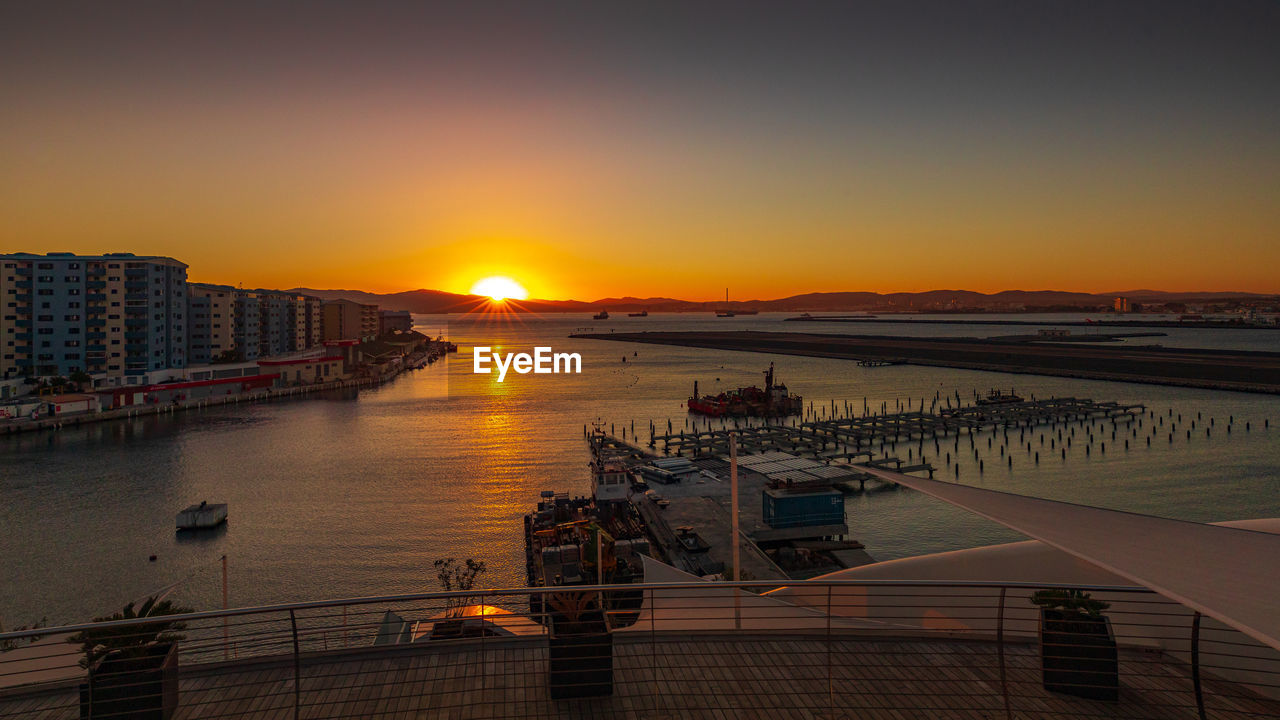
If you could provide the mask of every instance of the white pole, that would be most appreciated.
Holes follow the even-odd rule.
[[[731,482],[731,551],[733,576],[732,580],[737,581],[741,580],[739,533],[739,500],[737,450],[737,433],[731,431],[729,435]],[[741,629],[740,600],[740,593],[737,589],[733,590],[735,602],[735,629]]]
[[[738,541],[739,527],[738,465],[737,460],[737,432],[729,432],[731,483],[731,520],[732,534],[731,538],[733,581],[741,580],[740,563],[740,550]]]
[[[228,609],[228,570],[227,557],[225,554],[221,557],[222,571],[222,606],[224,610]],[[229,636],[228,619],[224,615],[223,622],[224,650],[224,660],[229,659]]]

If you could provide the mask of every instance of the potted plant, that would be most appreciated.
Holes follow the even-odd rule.
[[[438,581],[445,592],[462,591],[472,591],[478,577],[487,571],[486,563],[468,558],[464,564],[459,564],[455,557],[436,559],[434,563]],[[469,629],[465,620],[466,608],[472,598],[471,596],[447,598],[444,618],[433,623],[430,639],[449,639],[483,635],[485,630],[482,624],[474,623]]]
[[[599,595],[587,592],[558,592],[548,596],[549,614],[549,688],[552,699],[559,699],[611,695],[613,690],[612,638]]]
[[[169,720],[175,713],[178,703],[178,667],[177,644],[184,637],[176,632],[185,629],[185,624],[167,620],[158,620],[150,623],[83,631],[69,638],[68,642],[80,644],[85,656],[79,664],[88,670],[88,682],[80,686],[81,718],[126,717],[137,720]],[[188,613],[192,610],[152,596],[136,609],[132,602],[110,617],[95,617],[94,623],[155,617]]]
[[[1110,621],[1103,613],[1110,604],[1092,598],[1089,593],[1079,590],[1054,589],[1037,591],[1030,600],[1040,608],[1039,640],[1042,663],[1042,681],[1046,690],[1099,700],[1118,701],[1119,686],[1117,645]]]

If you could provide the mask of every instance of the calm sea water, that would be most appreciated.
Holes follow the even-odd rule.
[[[486,585],[523,585],[521,518],[544,489],[589,491],[584,426],[598,418],[618,430],[687,422],[682,403],[697,378],[705,389],[756,383],[771,360],[792,390],[817,403],[881,404],[999,387],[1037,396],[1064,395],[1136,403],[1185,417],[1172,444],[1162,434],[1148,449],[1143,433],[1126,453],[1122,438],[1087,457],[1078,442],[1065,459],[1043,453],[1038,466],[1015,448],[1012,470],[979,440],[985,473],[969,455],[961,460],[962,481],[1026,494],[1201,521],[1280,516],[1280,397],[907,366],[862,369],[853,362],[567,339],[574,329],[774,329],[856,333],[977,336],[1034,332],[1036,328],[894,324],[869,327],[783,323],[780,314],[717,320],[708,316],[657,315],[600,322],[581,317],[525,318],[513,321],[419,316],[419,329],[446,332],[464,348],[457,357],[373,390],[309,400],[244,405],[0,439],[0,615],[8,626],[46,617],[55,622],[79,621],[176,582],[175,598],[201,609],[220,604],[220,555],[230,557],[232,605],[434,590],[433,559],[450,556],[484,559],[490,567]],[[848,504],[850,531],[879,560],[1019,539],[1002,527],[903,489],[855,495]],[[584,374],[497,377],[471,375],[469,347],[486,344],[520,352],[541,344],[583,355]],[[1176,328],[1166,337],[1127,341],[1131,344],[1280,350],[1280,333]],[[175,537],[172,517],[183,506],[203,499],[231,504],[226,530],[197,538]],[[1183,432],[1198,412],[1204,416],[1189,442]],[[1209,439],[1202,429],[1212,416],[1216,424]]]

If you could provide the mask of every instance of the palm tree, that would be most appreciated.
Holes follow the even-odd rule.
[[[86,657],[79,662],[82,667],[89,668],[106,655],[113,654],[117,658],[145,656],[149,647],[159,644],[181,640],[185,637],[175,632],[185,629],[185,623],[169,621],[157,621],[153,623],[85,630],[72,636],[66,641],[79,644]],[[176,605],[171,601],[150,597],[135,610],[133,601],[111,616],[94,618],[94,622],[106,622],[185,614],[192,612],[191,608]]]

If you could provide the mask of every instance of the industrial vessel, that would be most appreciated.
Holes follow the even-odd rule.
[[[802,413],[803,404],[802,396],[791,395],[784,384],[775,382],[775,370],[772,362],[765,372],[765,385],[763,389],[756,386],[744,387],[714,395],[700,395],[697,382],[695,380],[693,394],[686,402],[689,412],[712,417],[783,417]]]
[[[526,567],[528,583],[530,587],[548,587],[638,583],[643,580],[643,556],[651,552],[646,527],[636,506],[631,502],[632,477],[624,461],[609,455],[602,432],[598,428],[591,437],[593,490],[592,497],[571,497],[567,492],[543,491],[536,510],[524,516],[526,536]],[[641,592],[620,590],[603,594],[602,599],[613,627],[633,623],[642,601]],[[555,603],[555,596],[530,595],[530,614],[542,623],[552,610],[546,602]]]

